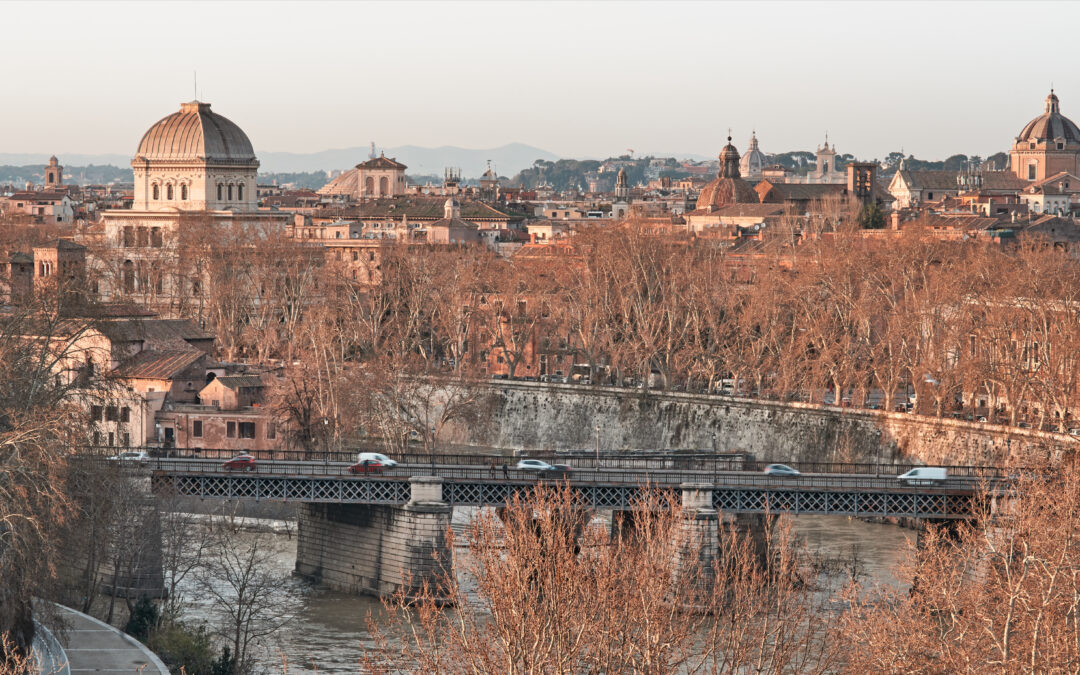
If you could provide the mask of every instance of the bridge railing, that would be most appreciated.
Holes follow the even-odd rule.
[[[552,473],[485,467],[447,466],[423,466],[419,474],[416,466],[401,465],[370,474],[351,474],[346,464],[311,462],[258,462],[253,471],[226,471],[218,461],[154,458],[145,467],[164,474],[220,476],[226,474],[241,477],[285,477],[308,478],[331,477],[352,480],[406,480],[413,475],[434,475],[457,481],[470,482],[555,483],[566,481],[575,485],[603,485],[675,487],[683,483],[699,483],[730,488],[748,487],[797,488],[816,488],[824,490],[873,490],[933,492],[974,492],[984,487],[996,493],[1008,487],[1008,482],[999,480],[951,477],[939,483],[919,486],[908,485],[891,476],[805,474],[800,476],[781,477],[749,472],[716,472],[673,470],[632,470],[582,469]]]
[[[773,461],[756,459],[742,454],[668,451],[652,451],[645,453],[600,453],[599,457],[586,451],[556,452],[529,452],[522,456],[547,462],[569,464],[575,469],[597,469],[676,470],[716,472],[731,471],[762,472]],[[922,465],[911,463],[871,463],[787,461],[783,463],[803,473],[870,475],[876,477],[897,476]],[[403,464],[416,465],[434,464],[487,467],[493,463],[498,471],[504,463],[511,468],[519,458],[495,453],[438,453],[395,453],[387,455]],[[94,447],[86,449],[87,454],[100,457],[112,456],[122,451],[143,450],[152,458],[180,458],[224,461],[243,453],[238,450],[220,449],[136,448]],[[353,450],[328,451],[274,450],[248,451],[261,461],[345,463],[350,464],[357,462],[357,452]],[[1024,467],[993,467],[962,465],[936,465],[946,469],[950,478],[1005,479],[1033,472]]]

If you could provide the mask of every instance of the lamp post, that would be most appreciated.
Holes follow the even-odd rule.
[[[600,468],[599,445],[599,439],[600,425],[597,423],[595,426],[595,453],[596,461],[595,467],[598,472]]]
[[[714,431],[711,435],[711,445],[713,458],[714,472],[714,478],[717,472],[717,462],[716,439],[716,434]]]
[[[431,455],[432,475],[434,475],[435,465],[436,438],[436,430],[435,426],[431,426]]]
[[[329,441],[328,422],[328,418],[324,417],[322,419],[323,426],[324,446],[324,466],[328,465],[329,455]]]

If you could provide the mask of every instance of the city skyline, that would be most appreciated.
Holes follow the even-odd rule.
[[[1,149],[9,153],[131,154],[143,129],[195,96],[248,130],[257,152],[315,152],[332,148],[405,145],[486,148],[521,142],[567,157],[601,158],[626,152],[716,156],[730,130],[741,148],[755,129],[765,152],[812,150],[828,135],[839,151],[869,160],[899,149],[929,160],[960,153],[988,155],[1005,150],[1025,122],[1039,114],[1052,83],[1066,115],[1080,113],[1080,86],[1063,71],[1035,75],[1012,54],[1038,48],[1044,57],[1067,56],[1067,46],[1019,34],[1010,50],[981,50],[956,37],[957,25],[976,36],[1013,22],[1016,6],[990,4],[973,16],[967,3],[787,4],[490,4],[272,3],[255,12],[249,3],[215,3],[213,19],[185,4],[11,5],[4,10],[17,24],[30,25],[62,11],[50,49],[33,30],[0,46],[4,63],[34,63],[9,73],[9,89],[25,93],[25,101],[0,110],[0,127],[9,130]],[[168,48],[143,55],[138,41],[147,35]],[[1064,18],[1078,14],[1074,6],[1049,3],[1045,6]]]

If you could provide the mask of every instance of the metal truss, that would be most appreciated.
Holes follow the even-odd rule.
[[[852,488],[823,490],[714,486],[712,504],[718,510],[731,513],[815,514],[865,517],[902,517],[940,519],[966,519],[977,515],[973,495],[969,493],[926,491],[891,492]],[[356,478],[336,476],[292,477],[259,474],[235,475],[160,474],[153,477],[154,491],[210,499],[239,499],[333,503],[404,504],[410,500],[410,485],[407,480],[379,478]],[[443,498],[450,505],[504,506],[516,495],[523,497],[537,485],[531,482],[460,480],[444,479]],[[643,488],[630,485],[569,484],[581,497],[582,506],[595,509],[633,509],[641,497]]]

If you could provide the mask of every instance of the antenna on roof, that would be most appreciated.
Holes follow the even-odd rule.
[[[193,94],[196,101],[198,99],[197,88],[197,70],[193,70]]]

